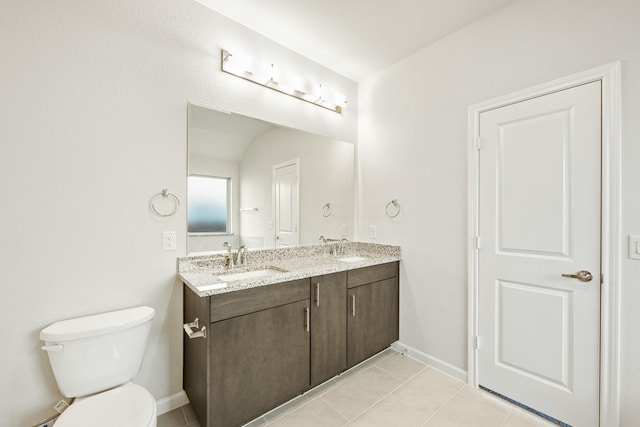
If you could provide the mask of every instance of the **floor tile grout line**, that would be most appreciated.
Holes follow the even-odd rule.
[[[328,388],[314,397],[308,399],[308,401],[303,403],[288,411],[286,411],[272,420],[269,420],[265,415],[278,408],[275,408],[270,411],[251,421],[250,423],[260,418],[263,418],[267,424],[265,425],[269,425],[285,417],[295,411],[308,405],[308,404],[344,383],[348,382],[359,375],[363,372],[367,371],[382,361],[394,356],[396,353],[401,354],[390,347],[373,356],[381,360],[372,361],[368,359],[363,361],[344,372],[337,375],[330,379],[335,381],[336,384]],[[283,404],[284,405],[296,399],[304,398],[304,394],[302,394]],[[352,373],[345,375],[349,370],[355,370]],[[312,389],[304,393],[308,393],[314,389]],[[345,417],[341,414],[339,415],[343,417]],[[318,387],[322,386],[321,383]]]
[[[380,369],[384,371],[384,372],[401,381],[407,382],[408,381],[429,367],[428,365],[424,365],[424,367],[420,369],[417,373],[413,374],[409,379],[405,380],[395,375],[382,367],[377,367]]]
[[[271,421],[267,420],[268,424],[270,424],[306,406],[316,399],[320,398],[342,417],[347,422],[346,426],[361,416],[378,403],[419,374],[430,367],[422,362],[418,362],[425,366],[424,367],[407,379],[403,380],[377,365],[383,361],[396,355],[389,353],[379,360],[365,367],[363,366],[361,370],[343,378],[337,377],[336,384],[318,395],[312,398],[307,402],[276,418]],[[381,371],[400,382],[400,384],[368,407],[361,413],[359,414],[352,420],[347,419],[344,415],[327,400],[323,398],[324,395],[342,385],[350,382],[356,379],[357,377],[373,368],[373,366],[381,370]],[[391,349],[393,353],[402,354],[392,349]]]
[[[440,413],[442,409],[446,407],[458,394],[460,394],[467,384],[463,382],[456,392],[452,394],[450,398],[443,403],[432,415],[428,417],[426,421],[422,424],[422,427],[426,426],[426,424],[430,422],[434,417]]]
[[[396,377],[393,376],[381,368],[377,367],[384,372],[396,379],[402,382],[401,383],[379,399],[377,400],[363,411],[351,420],[349,420],[347,426],[362,416],[383,400],[392,395],[397,390],[403,386],[407,383],[412,379],[425,370],[431,368],[425,364],[425,367],[417,373],[412,376],[404,382]],[[404,403],[407,403],[400,399],[396,397],[396,398]]]
[[[327,404],[330,407],[345,421],[345,425],[344,423],[343,426],[347,426],[350,422],[343,414],[328,401],[326,399],[322,399],[322,396],[318,396],[318,398],[321,398],[323,402]]]
[[[376,366],[381,362],[391,357],[395,356],[395,354],[389,354],[389,355],[374,363],[367,370],[373,367],[375,367],[379,369],[388,375],[400,381],[401,383],[379,399],[351,420],[348,420],[347,426],[351,424],[356,420],[361,417],[369,411],[375,406],[382,401],[393,394],[397,390],[406,384],[418,375],[427,369],[431,369],[431,367],[423,362],[416,361],[423,365],[423,368],[421,369],[406,380],[402,380],[402,379],[395,376],[383,368]],[[404,357],[405,355],[395,350],[391,349],[393,351],[397,354]],[[406,403],[401,400],[403,399],[395,398],[399,400],[404,403]],[[360,374],[362,372],[357,373],[354,377]]]
[[[424,366],[422,369],[404,381],[386,370],[376,365],[398,354],[403,357],[407,356],[392,348],[387,348],[373,357],[379,357],[379,360],[373,361],[366,360],[355,366],[349,369],[356,369],[358,370],[345,377],[342,377],[344,373],[333,378],[336,384],[314,397],[290,410],[285,412],[272,420],[266,419],[265,414],[255,419],[263,418],[267,424],[265,425],[270,425],[298,410],[308,405],[315,400],[322,397],[327,393],[342,385],[352,381],[360,375],[374,367],[379,369],[396,380],[401,381],[400,385],[394,388],[388,393],[379,399],[352,420],[349,420],[325,399],[321,399],[326,403],[344,419],[349,424],[361,416],[378,403],[383,400],[423,371],[432,368],[425,363],[412,358],[411,359],[418,362]],[[293,399],[304,397],[302,395]]]
[[[180,408],[181,412],[184,422],[184,426],[186,427],[188,426],[189,422],[186,415],[185,410],[186,405],[185,405],[181,407]]]

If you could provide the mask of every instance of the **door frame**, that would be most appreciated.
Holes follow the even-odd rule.
[[[480,113],[591,82],[602,81],[602,151],[601,260],[602,283],[601,287],[600,360],[600,427],[610,427],[619,426],[620,304],[620,249],[621,237],[620,233],[621,147],[621,62],[618,61],[530,88],[473,105],[468,107],[468,225],[467,248],[468,290],[468,361],[467,382],[474,387],[478,387],[477,341],[478,331],[478,262],[479,152],[479,135]]]

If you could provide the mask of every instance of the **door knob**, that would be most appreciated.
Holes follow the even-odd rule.
[[[576,278],[581,281],[584,282],[589,282],[593,279],[593,275],[590,272],[585,270],[580,270],[582,271],[579,271],[575,274],[562,274],[562,277],[572,278]]]

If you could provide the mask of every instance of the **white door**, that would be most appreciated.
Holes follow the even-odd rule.
[[[273,166],[273,181],[274,231],[275,247],[281,247],[294,246],[298,244],[298,212],[299,208],[298,203],[298,160],[296,159]]]
[[[600,254],[601,194],[601,82],[597,81],[481,113],[480,117],[479,228],[478,268],[479,272],[478,307],[479,312],[478,383],[482,386],[575,427],[590,427],[599,425]],[[590,272],[592,281],[585,272],[580,278],[562,277],[582,270]]]

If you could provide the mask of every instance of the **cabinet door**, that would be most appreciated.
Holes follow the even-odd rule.
[[[216,427],[239,426],[291,399],[309,388],[309,350],[310,346],[309,327],[309,299],[217,322],[211,324],[211,346],[210,373],[211,401],[210,426]]]
[[[311,279],[311,387],[315,386],[333,377],[346,369],[346,349],[347,341],[346,334],[346,300],[347,278],[346,272],[332,274],[315,277]]]
[[[208,364],[209,337],[205,338],[201,337],[191,339],[183,333],[183,352],[184,357],[183,370],[183,388],[187,394],[192,407],[201,427],[207,427],[208,411],[209,382],[206,375]],[[186,325],[198,318],[199,328],[206,326],[209,330],[209,299],[195,294],[187,285],[183,285],[183,299],[184,303],[183,320]]]
[[[398,339],[398,323],[399,319],[398,296],[398,278],[396,277],[348,289],[348,367],[351,367],[382,350]]]

